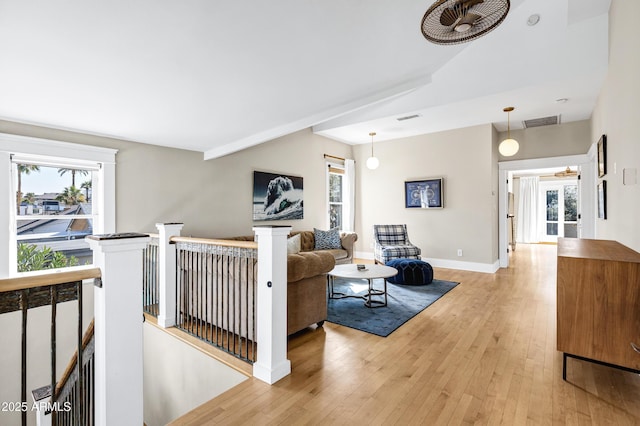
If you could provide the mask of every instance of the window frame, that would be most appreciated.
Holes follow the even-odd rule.
[[[326,207],[327,205],[326,215],[327,225],[328,229],[331,229],[331,205],[338,205],[342,206],[342,214],[340,230],[342,230],[344,222],[344,206],[345,202],[344,197],[344,183],[345,169],[344,165],[331,162],[326,162]],[[331,202],[331,191],[330,178],[331,174],[342,175],[342,202]]]
[[[116,209],[115,200],[115,156],[119,150],[109,148],[0,133],[0,200],[4,199],[6,208],[0,210],[0,278],[26,274],[32,274],[37,272],[17,273],[17,230],[16,226],[18,218],[13,173],[13,158],[33,160],[33,162],[54,163],[77,166],[81,168],[82,164],[99,164],[99,169],[93,173],[96,182],[92,183],[94,191],[92,203],[93,229],[95,234],[111,233],[115,232],[115,215]]]

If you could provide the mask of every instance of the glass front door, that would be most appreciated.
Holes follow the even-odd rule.
[[[557,242],[558,237],[578,237],[578,216],[577,183],[574,182],[565,184],[540,182],[541,195],[541,204],[544,210],[541,215],[542,219],[541,234],[540,240],[543,242]]]

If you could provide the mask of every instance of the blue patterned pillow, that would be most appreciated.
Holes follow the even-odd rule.
[[[338,249],[342,248],[341,243],[339,232],[337,228],[332,229],[328,231],[324,231],[314,228],[315,250],[332,249]]]

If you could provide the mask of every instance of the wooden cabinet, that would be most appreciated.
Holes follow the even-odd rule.
[[[566,356],[608,364],[636,372],[640,372],[640,354],[635,351],[631,344],[640,345],[640,253],[633,250],[615,241],[566,238],[559,238],[557,257],[557,349],[565,354],[563,375],[566,379]]]

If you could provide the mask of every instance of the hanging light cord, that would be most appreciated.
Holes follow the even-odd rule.
[[[507,139],[511,139],[510,132],[510,112],[514,110],[514,107],[506,107],[502,110],[505,112],[507,112],[508,118],[508,135]]]
[[[373,151],[373,139],[376,134],[375,132],[372,132],[368,134],[371,136],[371,157],[373,157],[374,156]]]

